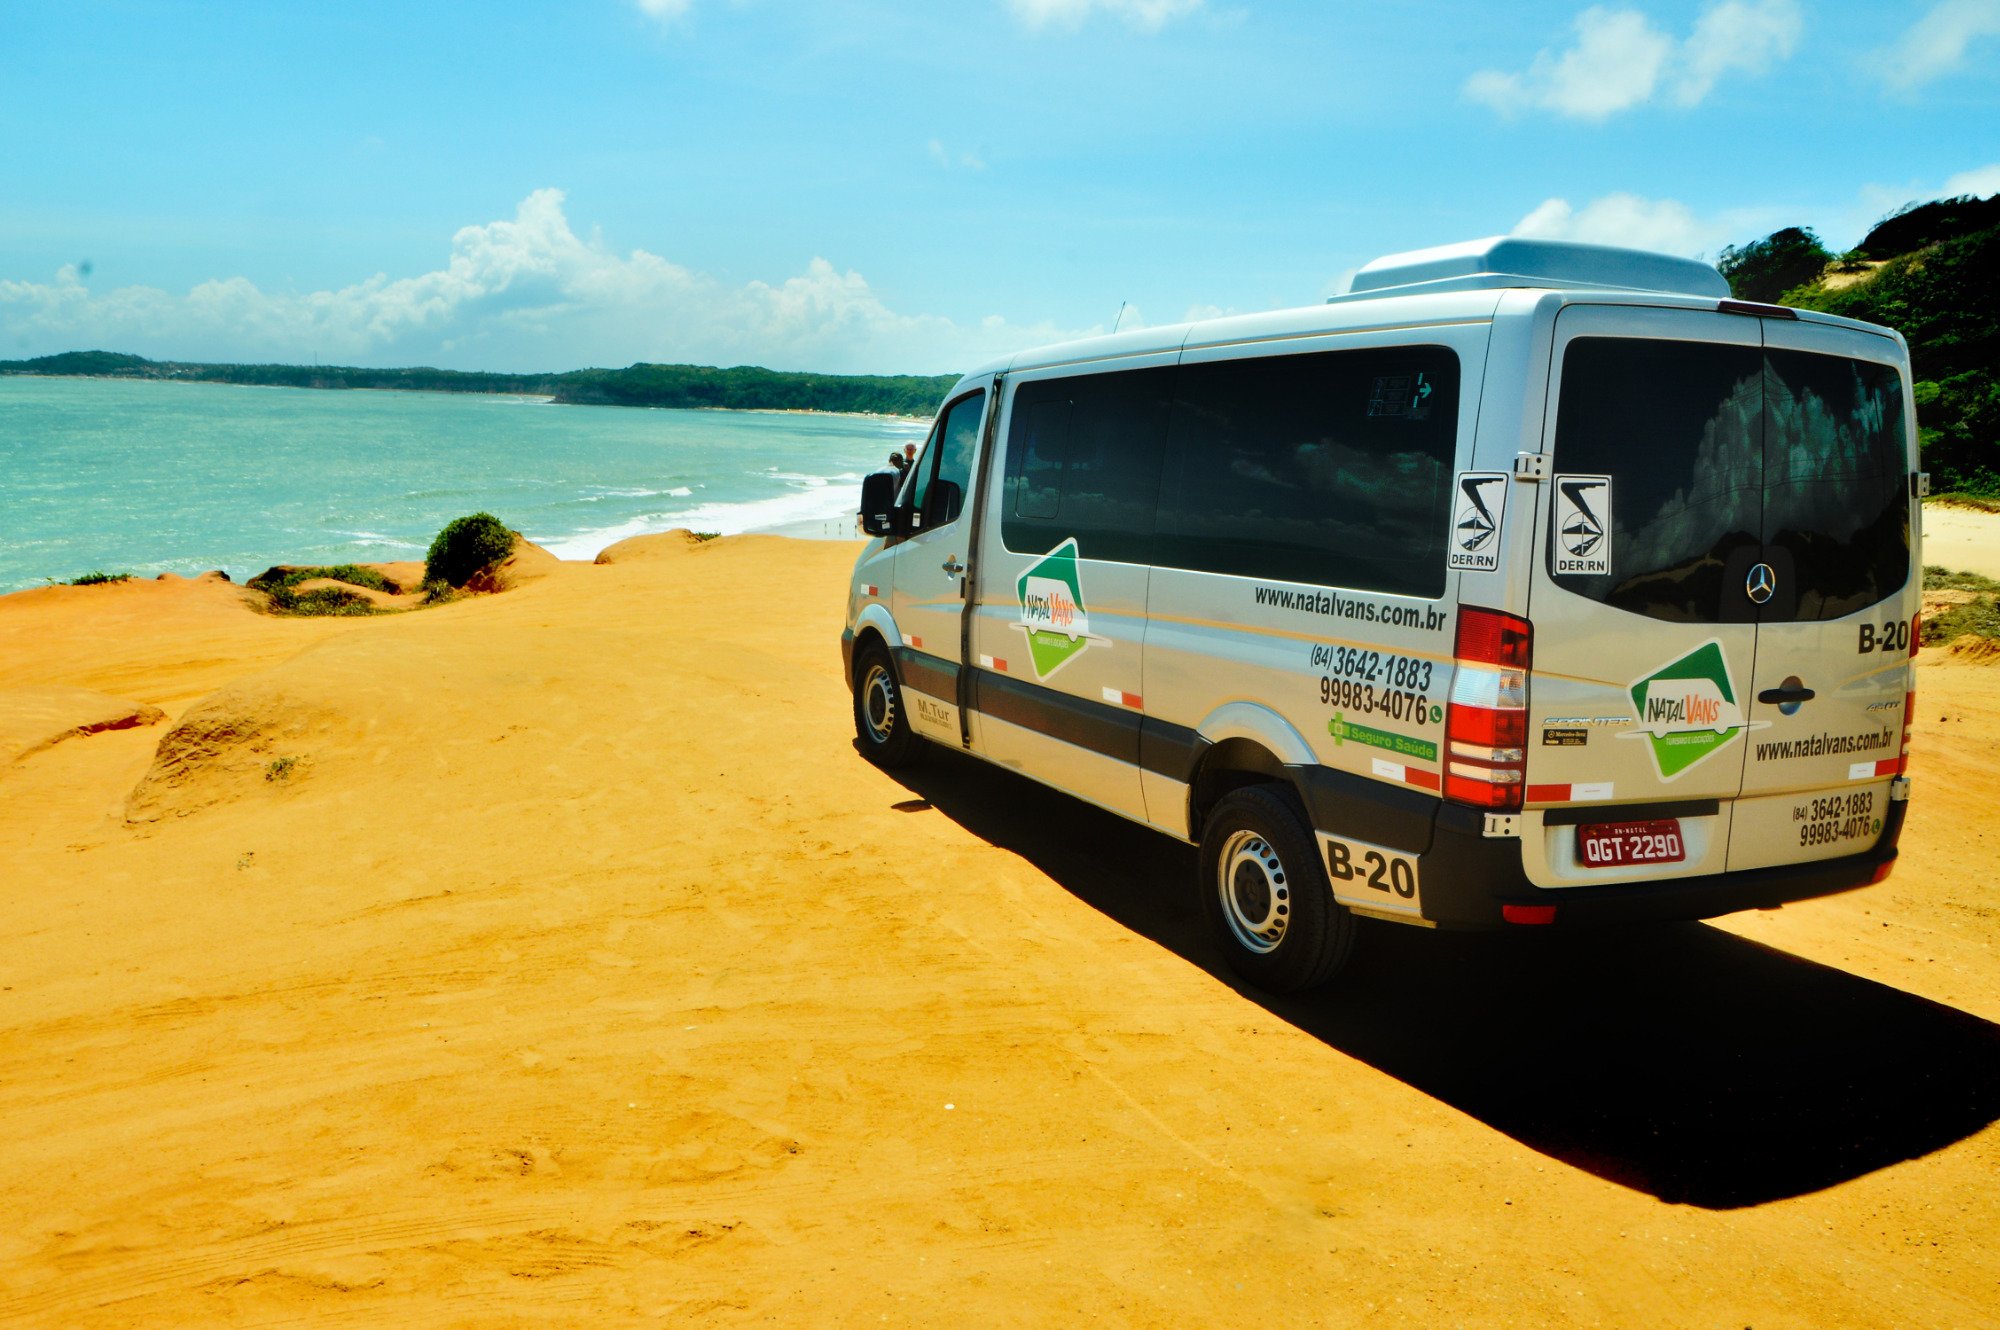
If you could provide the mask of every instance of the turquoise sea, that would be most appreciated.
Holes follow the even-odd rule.
[[[616,539],[678,527],[732,534],[751,531],[852,538],[860,477],[882,466],[891,449],[922,438],[921,423],[867,417],[554,405],[534,398],[0,376],[0,593],[99,570],[147,575],[223,568],[239,581],[276,562],[325,563],[420,558],[438,529],[453,517],[484,509],[565,558],[589,558]]]

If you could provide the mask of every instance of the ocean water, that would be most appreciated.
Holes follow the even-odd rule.
[[[917,422],[862,417],[554,405],[534,398],[0,376],[0,593],[99,570],[147,575],[223,568],[240,581],[275,563],[338,563],[418,558],[449,519],[483,509],[565,558],[589,559],[614,540],[679,527],[730,534],[763,531],[852,538],[860,477],[884,464],[889,450],[923,438]]]

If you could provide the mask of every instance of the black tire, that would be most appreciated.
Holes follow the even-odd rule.
[[[1316,843],[1301,809],[1288,789],[1275,785],[1252,785],[1226,794],[1206,820],[1200,846],[1199,886],[1204,912],[1231,968],[1253,986],[1275,993],[1297,992],[1327,983],[1345,966],[1352,952],[1357,928],[1354,916],[1335,902]]]
[[[892,658],[879,640],[872,640],[856,654],[852,684],[853,712],[856,733],[862,753],[872,762],[887,769],[909,765],[919,757],[923,740],[911,726],[901,685]]]

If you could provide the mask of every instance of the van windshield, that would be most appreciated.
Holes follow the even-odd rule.
[[[1909,574],[1908,467],[1901,378],[1893,366],[1807,352],[1668,340],[1591,337],[1572,340],[1564,356],[1554,459],[1557,518],[1549,534],[1549,571],[1564,588],[1634,614],[1678,622],[1807,621],[1842,617],[1876,603],[1902,588]],[[1747,575],[1760,560],[1774,568],[1778,591],[1761,609],[1743,594]]]

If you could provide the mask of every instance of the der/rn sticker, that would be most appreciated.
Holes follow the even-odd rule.
[[[1608,575],[1611,570],[1611,477],[1604,475],[1558,475],[1555,479],[1555,571],[1560,574],[1587,575]]]
[[[1454,490],[1454,515],[1447,567],[1454,570],[1493,571],[1499,567],[1499,550],[1510,477],[1505,472],[1461,472],[1456,478]]]

